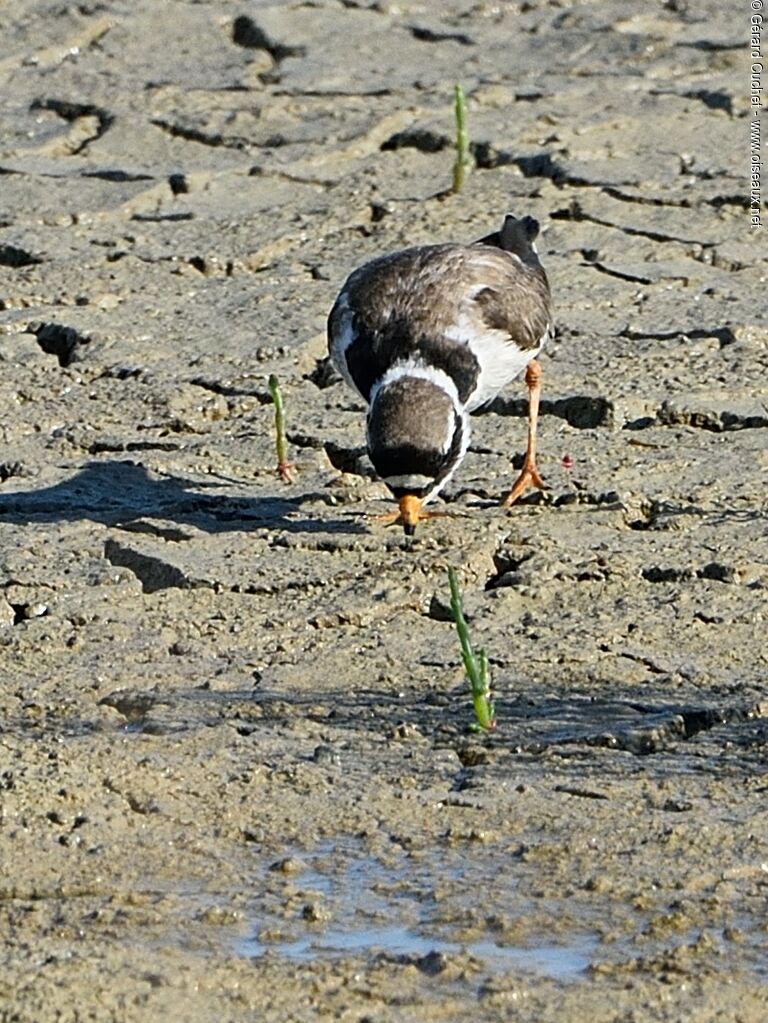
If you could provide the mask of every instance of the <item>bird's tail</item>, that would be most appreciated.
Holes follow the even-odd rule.
[[[500,230],[481,239],[475,244],[483,244],[499,248],[517,255],[525,263],[536,266],[540,265],[534,242],[539,232],[539,224],[537,220],[529,215],[519,219],[508,213]]]

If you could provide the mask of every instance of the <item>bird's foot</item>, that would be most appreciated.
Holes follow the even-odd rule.
[[[383,526],[397,525],[402,526],[407,535],[413,535],[418,522],[430,519],[452,517],[452,512],[420,509],[406,518],[400,510],[380,514],[373,516],[373,521]]]
[[[505,496],[501,502],[501,507],[509,507],[513,504],[531,487],[535,487],[542,490],[548,489],[537,468],[535,462],[531,461],[530,463],[526,461],[523,466],[522,470],[511,491]]]

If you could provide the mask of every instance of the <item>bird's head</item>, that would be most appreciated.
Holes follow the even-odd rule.
[[[367,429],[368,452],[376,471],[398,501],[400,512],[398,519],[407,535],[412,535],[419,520],[428,516],[421,509],[447,482],[464,457],[469,439],[469,425],[454,384],[448,375],[437,370],[408,363],[391,368],[372,390]]]

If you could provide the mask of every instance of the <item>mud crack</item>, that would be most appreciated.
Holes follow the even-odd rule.
[[[627,235],[645,237],[661,243],[667,243],[671,242],[686,245],[697,245],[703,248],[713,248],[715,243],[689,238],[685,238],[645,228],[639,228],[618,224],[586,212],[577,200],[573,200],[567,208],[554,211],[549,218],[555,220],[584,221],[617,230]],[[588,254],[591,250],[581,252],[591,262]]]
[[[545,399],[541,401],[540,410],[541,415],[551,415],[565,420],[572,427],[582,429],[592,429],[600,427],[612,427],[614,423],[614,403],[609,399],[601,396],[581,395],[575,395],[563,398],[551,400]],[[526,418],[528,414],[528,403],[526,399],[507,397],[500,394],[482,410],[500,415]]]
[[[51,97],[35,100],[31,105],[31,110],[44,110],[53,112],[70,123],[86,118],[95,118],[95,131],[81,140],[72,150],[73,155],[81,153],[89,145],[103,136],[114,122],[114,116],[105,109],[93,104],[72,102]]]
[[[682,707],[660,712],[657,707],[638,705],[634,708],[650,717],[648,723],[639,727],[617,730],[613,733],[606,733],[588,740],[590,745],[600,745],[622,749],[637,755],[645,755],[658,752],[676,740],[688,741],[697,735],[723,725],[745,723],[764,716],[765,708],[759,705],[740,705],[722,708],[706,707]]]
[[[419,41],[434,43],[452,41],[464,46],[472,46],[476,45],[474,40],[466,34],[458,32],[438,31],[425,27],[411,25],[409,30],[414,38]]]
[[[657,413],[657,421],[666,426],[685,425],[711,432],[719,433],[736,430],[768,428],[768,411],[743,413],[727,409],[693,409],[677,406],[669,401],[664,401]]]
[[[138,578],[144,593],[151,593],[170,588],[188,589],[205,585],[191,580],[186,574],[160,557],[142,553],[109,537],[105,543],[104,556],[114,567],[126,567]]]
[[[247,139],[235,136],[228,138],[217,132],[206,132],[200,129],[160,118],[153,118],[150,123],[164,131],[172,137],[195,142],[212,147],[230,148],[237,150],[247,150],[250,145]]]
[[[678,339],[682,341],[714,338],[718,340],[721,348],[736,342],[737,338],[733,330],[727,326],[712,328],[700,328],[686,331],[678,330],[659,332],[646,332],[625,328],[618,332],[617,336],[632,340],[655,340],[662,341]]]

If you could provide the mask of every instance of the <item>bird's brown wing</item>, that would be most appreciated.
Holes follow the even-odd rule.
[[[467,249],[467,272],[474,282],[471,304],[476,315],[478,329],[501,331],[507,334],[518,347],[524,351],[540,347],[551,325],[550,293],[546,275],[534,252],[535,262],[524,262],[516,255],[501,249],[478,244]]]

